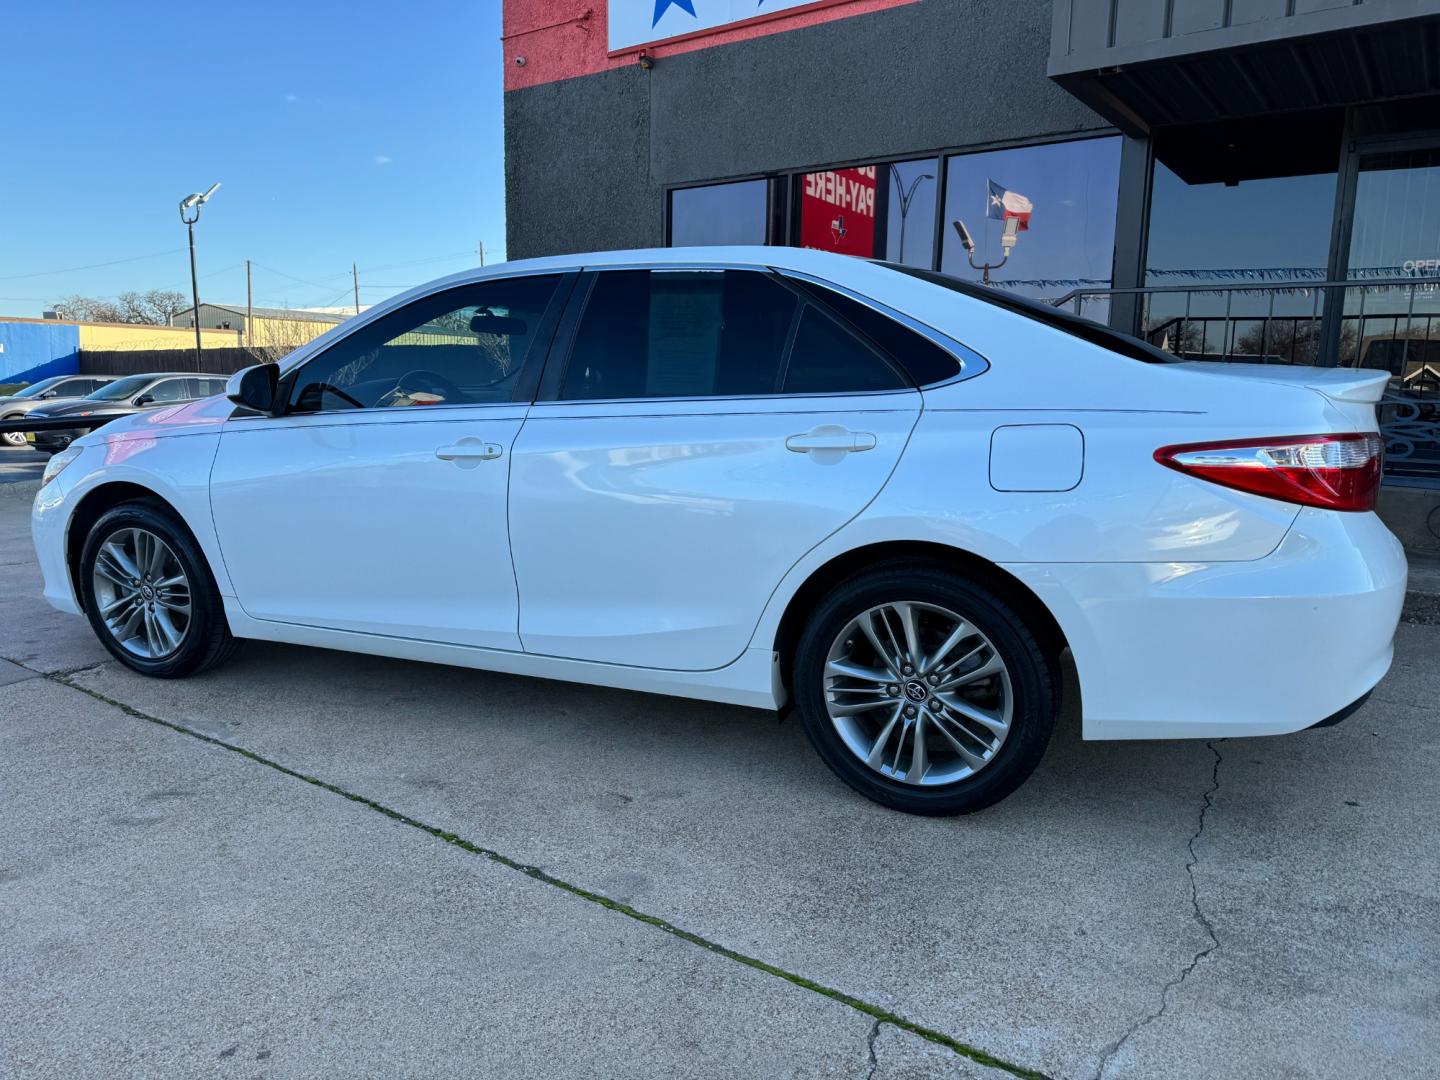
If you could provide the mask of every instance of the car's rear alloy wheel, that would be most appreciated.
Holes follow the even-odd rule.
[[[1000,596],[941,568],[895,566],[846,581],[822,603],[800,641],[795,664],[796,697],[810,740],[835,772],[863,794],[894,807],[915,813],[952,814],[979,809],[1004,797],[1031,773],[1049,740],[1056,709],[1053,664],[1020,614]]]
[[[0,442],[7,446],[14,447],[22,447],[27,444],[27,440],[23,432],[4,432],[0,434]],[[1,420],[0,424],[4,424]]]
[[[850,621],[835,638],[828,655],[824,679],[827,714],[846,747],[861,761],[881,775],[907,784],[929,786],[948,784],[965,778],[988,766],[1007,738],[1014,709],[1008,669],[990,640],[965,618],[946,607],[920,602],[898,601],[869,608]]]
[[[235,650],[236,642],[229,632],[221,599],[205,559],[190,533],[169,508],[157,500],[140,500],[115,507],[101,516],[90,531],[81,554],[78,578],[86,613],[101,643],[128,667],[148,675],[168,678],[192,674],[219,664]]]

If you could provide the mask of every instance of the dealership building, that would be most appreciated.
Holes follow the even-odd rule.
[[[1389,369],[1393,379],[1384,413],[1391,484],[1440,488],[1440,0],[607,0],[504,0],[507,249],[512,258],[596,249],[731,243],[797,244],[939,269],[1103,320],[1184,356],[1257,362],[1359,365]]]

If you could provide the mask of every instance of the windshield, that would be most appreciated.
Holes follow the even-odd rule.
[[[1126,357],[1148,363],[1175,363],[1179,358],[1140,339],[1054,307],[990,287],[937,272],[875,259],[878,264],[1021,315]]]
[[[146,375],[123,378],[109,384],[86,396],[86,400],[95,401],[117,401],[126,400],[136,395],[144,388],[153,381],[154,377]]]
[[[54,376],[35,383],[13,393],[14,398],[31,398],[39,395],[64,380],[67,376]]]

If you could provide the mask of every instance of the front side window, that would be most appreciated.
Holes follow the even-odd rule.
[[[189,400],[194,396],[188,391],[187,384],[194,381],[180,378],[159,381],[147,393],[153,403],[171,403]]]
[[[560,278],[554,275],[505,279],[466,286],[429,296],[364,326],[305,364],[295,376],[289,400],[291,412],[343,411],[357,409],[496,403],[513,400],[542,320]]]
[[[13,396],[17,398],[33,398],[38,397],[54,389],[63,381],[63,377],[58,376],[38,381],[15,392]]]

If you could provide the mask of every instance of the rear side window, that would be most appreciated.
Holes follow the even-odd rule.
[[[805,282],[796,283],[819,299],[901,366],[918,386],[928,386],[951,379],[961,373],[961,366],[956,357],[929,338],[870,306],[841,293]]]
[[[837,394],[900,389],[908,385],[904,375],[874,347],[820,305],[805,299],[770,273],[756,270],[603,271],[597,276],[576,331],[559,397],[566,400],[588,400],[793,394]]]
[[[604,271],[597,276],[578,327],[559,397],[574,400],[762,395],[775,394],[798,300],[787,288],[760,272],[727,270],[639,271]]]
[[[890,364],[867,345],[814,304],[807,303],[801,318],[783,383],[783,392],[797,394],[820,393],[846,393],[902,389],[906,383]]]

